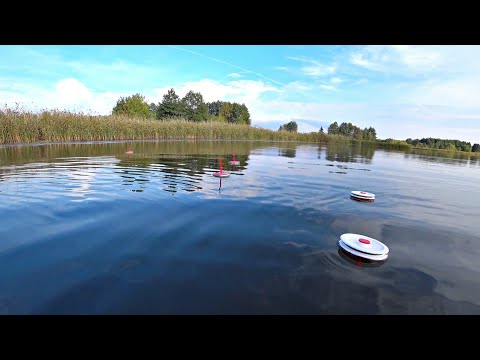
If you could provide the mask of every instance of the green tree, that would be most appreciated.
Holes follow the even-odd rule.
[[[336,134],[340,133],[338,131],[338,125],[336,121],[330,125],[327,131],[328,131],[328,134]]]
[[[219,113],[219,117],[220,116],[224,117],[228,122],[231,117],[231,113],[233,110],[233,104],[229,102],[222,102]]]
[[[150,103],[149,108],[151,118],[152,117],[156,118],[157,116],[158,109],[158,105],[154,104],[155,103]]]
[[[363,137],[363,131],[358,127],[354,126],[353,128],[352,137],[355,139],[360,139],[360,141]]]
[[[245,104],[242,104],[240,107],[241,112],[242,116],[241,118],[241,122],[248,125],[251,125],[251,119],[250,114],[248,110],[248,109]]]
[[[227,119],[229,123],[235,123],[240,124],[238,123],[243,123],[243,109],[241,105],[237,103],[233,102],[232,105],[231,110]]]
[[[298,126],[296,122],[295,121],[291,121],[287,123],[281,126],[280,125],[279,131],[283,131],[297,132]]]
[[[377,136],[375,128],[371,127],[369,127],[368,130],[370,140],[376,140],[377,138]]]
[[[122,97],[118,100],[116,106],[112,110],[112,114],[117,115],[135,116],[139,117],[143,117],[147,118],[152,116],[149,106],[145,100],[144,96],[137,94],[130,96],[126,97]]]
[[[223,102],[221,101],[214,101],[216,102],[207,103],[208,111],[208,113],[215,116],[219,116],[220,111],[223,104]]]
[[[230,102],[217,101],[215,102],[207,103],[208,112],[210,120],[214,120],[222,122],[237,123],[251,125],[251,117],[248,109],[245,104],[232,103]]]
[[[324,130],[322,126],[321,127],[319,131],[319,132],[323,134],[324,132]]]
[[[175,92],[172,87],[163,97],[162,102],[158,104],[157,111],[157,118],[161,119],[170,118],[179,118],[185,116],[185,111],[184,104],[179,97]]]
[[[203,97],[200,92],[189,91],[182,99],[183,107],[185,111],[185,115],[188,120],[197,121],[195,122],[203,121],[207,121],[208,117],[208,105],[204,102]]]
[[[472,152],[479,152],[480,150],[480,145],[477,143],[475,143],[472,148]]]

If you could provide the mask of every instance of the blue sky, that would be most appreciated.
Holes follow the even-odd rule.
[[[262,46],[220,46],[166,46],[109,45],[99,46],[0,46],[0,104],[11,107],[17,104],[30,110],[59,108],[108,115],[119,97],[140,93],[150,102],[160,102],[166,90],[173,87],[181,97],[189,90],[201,91],[206,101],[229,100],[247,104],[252,117],[252,124],[276,130],[283,123],[294,120],[298,123],[300,131],[316,131],[322,126],[326,129],[331,122],[350,122],[361,127],[374,126],[380,139],[390,137],[398,139],[429,137],[453,138],[480,143],[480,46],[410,46],[406,45],[346,46]]]

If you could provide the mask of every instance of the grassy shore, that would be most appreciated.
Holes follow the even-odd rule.
[[[468,157],[480,158],[480,152],[470,152],[453,149],[438,149],[422,147],[412,147],[411,152],[414,153],[435,156],[441,155],[443,157],[447,157],[454,158],[460,155]]]
[[[213,122],[194,122],[178,120],[168,121],[163,121],[141,118],[131,118],[117,115],[97,116],[61,111],[44,111],[40,113],[35,113],[7,109],[0,111],[0,144],[7,144],[50,142],[91,141],[120,140],[161,139],[192,139],[233,140],[272,140],[314,142],[328,142],[329,135],[319,133],[293,133],[285,131],[274,131],[245,125]]]
[[[364,146],[374,148],[378,147],[395,150],[426,151],[430,150],[450,154],[459,151],[439,150],[424,148],[414,148],[404,141],[390,139],[371,141],[360,141],[338,135],[328,135],[320,132],[302,133],[269,130],[241,124],[233,124],[221,122],[194,122],[182,120],[174,120],[164,121],[142,118],[133,118],[117,115],[99,116],[55,110],[35,113],[22,110],[6,108],[0,111],[0,144],[43,143],[90,141],[139,140],[155,139],[167,140],[253,140],[340,143],[360,143]],[[461,153],[479,157],[479,153]]]

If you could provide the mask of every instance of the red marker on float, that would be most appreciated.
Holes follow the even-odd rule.
[[[346,233],[341,235],[338,244],[341,248],[353,255],[366,259],[379,261],[387,259],[389,251],[389,249],[386,245],[375,239],[362,235],[350,233]]]
[[[130,155],[128,154],[133,154],[133,152],[130,148],[130,146],[128,146],[127,151],[124,153],[126,154]]]
[[[364,201],[370,202],[375,200],[375,194],[364,191],[352,191],[350,195],[353,200]]]
[[[231,176],[230,175],[228,172],[223,170],[222,165],[222,159],[220,159],[220,171],[213,174],[213,176],[222,178],[227,177]]]
[[[229,165],[240,165],[240,161],[236,160],[235,153],[234,151],[233,154],[233,160],[229,161]]]

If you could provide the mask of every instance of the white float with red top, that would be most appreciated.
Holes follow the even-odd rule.
[[[363,191],[352,191],[350,195],[353,198],[356,200],[367,201],[374,201],[375,199],[375,194],[369,192]]]
[[[350,233],[340,235],[339,246],[346,251],[352,254],[366,259],[380,261],[387,259],[389,251],[389,248],[384,244],[379,241],[368,236]]]
[[[214,173],[213,176],[222,178],[229,177],[230,175],[227,171],[221,170],[221,171]]]
[[[236,159],[235,154],[234,152],[233,154],[233,159],[228,162],[230,166],[231,165],[240,165],[240,161]]]
[[[221,178],[229,177],[231,175],[228,172],[223,170],[222,165],[222,159],[220,159],[220,171],[213,174],[213,176]]]

